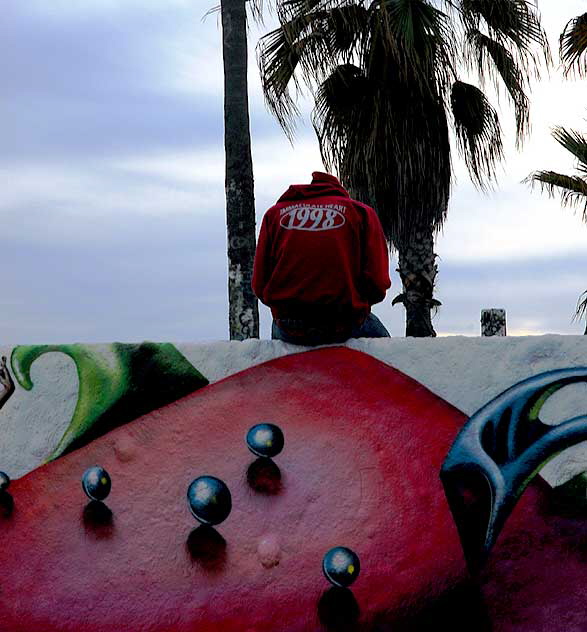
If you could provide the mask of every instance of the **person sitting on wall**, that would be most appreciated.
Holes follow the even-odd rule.
[[[301,345],[312,345],[343,342],[349,338],[370,337],[389,337],[389,332],[371,310],[372,305],[381,302],[390,286],[388,251],[380,221],[372,208],[351,198],[334,175],[314,171],[311,184],[292,185],[264,215],[255,256],[252,288],[259,300],[270,308],[273,316],[272,338]]]

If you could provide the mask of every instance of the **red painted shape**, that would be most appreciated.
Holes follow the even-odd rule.
[[[13,482],[14,511],[9,518],[0,518],[1,550],[0,631],[140,631],[257,632],[320,630],[318,604],[329,586],[321,572],[322,556],[332,546],[345,545],[360,555],[362,573],[351,588],[361,613],[356,627],[363,630],[392,619],[411,604],[432,600],[466,576],[458,539],[438,477],[439,468],[465,416],[412,379],[365,354],[344,348],[330,348],[279,358],[218,382],[118,429],[80,449]],[[217,529],[227,543],[210,559],[194,559],[186,543],[196,525],[185,500],[189,482],[203,473],[223,478],[232,492],[233,512]],[[247,483],[246,470],[255,457],[246,449],[245,435],[250,425],[271,420],[285,431],[285,449],[275,460],[282,473],[281,486],[274,495],[255,492]],[[113,514],[112,524],[98,525],[82,516],[86,500],[79,479],[86,468],[94,463],[106,467],[112,478],[112,491],[106,502]]]
[[[484,572],[482,592],[489,618],[493,623],[492,632],[584,632],[587,628],[587,515],[585,510],[575,510],[571,516],[566,509],[564,513],[554,505],[552,489],[543,481],[537,480],[525,493],[515,509],[494,549]]]

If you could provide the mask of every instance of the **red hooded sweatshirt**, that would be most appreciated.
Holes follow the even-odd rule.
[[[292,185],[266,213],[263,219],[257,246],[252,283],[253,291],[262,302],[270,307],[274,318],[278,320],[286,318],[313,320],[324,318],[354,325],[362,323],[369,313],[371,305],[382,301],[390,285],[388,251],[380,222],[375,212],[371,207],[352,199],[335,176],[314,171],[311,185]]]

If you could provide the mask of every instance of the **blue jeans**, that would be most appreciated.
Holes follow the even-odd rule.
[[[353,327],[349,335],[338,335],[328,331],[323,328],[316,328],[308,327],[303,329],[299,335],[290,335],[282,329],[273,321],[272,325],[271,338],[275,340],[280,340],[285,342],[307,346],[313,346],[324,344],[340,343],[352,338],[360,338],[364,337],[373,338],[377,338],[390,337],[389,332],[377,317],[371,312],[362,324],[357,326]],[[285,326],[291,325],[294,330],[299,328],[300,321],[284,319],[279,321]]]

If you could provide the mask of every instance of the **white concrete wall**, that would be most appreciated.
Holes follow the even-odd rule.
[[[548,370],[587,365],[587,336],[546,336],[478,338],[474,337],[451,337],[431,339],[394,338],[390,339],[367,339],[348,341],[347,346],[369,354],[411,376],[464,412],[470,415],[487,402],[518,381]],[[27,391],[16,385],[16,391],[0,411],[0,468],[14,478],[21,476],[41,464],[54,449],[69,423],[77,401],[78,380],[74,362],[62,353],[52,352],[39,358],[32,366],[33,390]],[[251,340],[243,342],[223,342],[203,344],[181,343],[175,345],[195,367],[212,382],[252,366],[282,355],[303,351],[300,347],[276,341]],[[587,412],[587,384],[578,384],[564,389],[552,397],[543,409],[543,422],[554,423]],[[569,450],[552,461],[543,472],[544,477],[554,485],[587,468],[587,444]],[[107,358],[111,352],[108,345],[97,345],[93,347]],[[12,348],[0,347],[0,355],[10,356]]]

